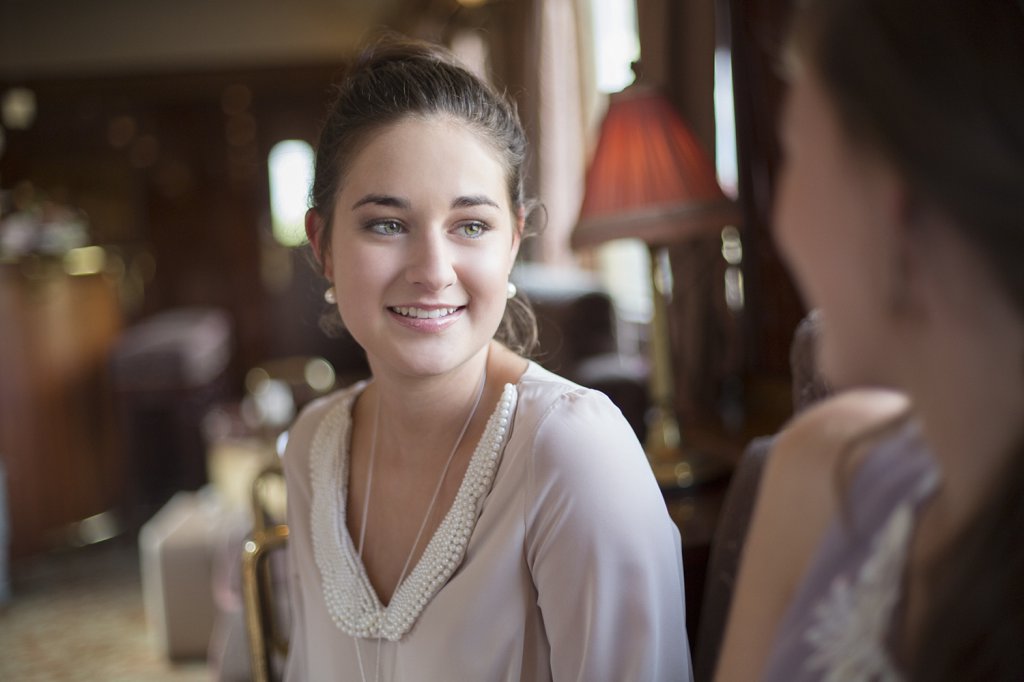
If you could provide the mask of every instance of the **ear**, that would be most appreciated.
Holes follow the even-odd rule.
[[[515,263],[522,240],[525,229],[525,208],[520,208],[517,212],[513,231],[510,255],[510,265]]]
[[[324,220],[316,209],[310,207],[305,214],[305,226],[306,234],[312,249],[314,257],[324,273],[325,277],[329,280],[333,281],[333,270],[330,255],[330,249],[328,244],[326,252],[321,252],[321,244],[324,233]]]

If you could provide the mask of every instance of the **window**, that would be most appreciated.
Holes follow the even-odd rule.
[[[611,93],[620,91],[634,81],[634,75],[631,68],[632,63],[640,58],[640,48],[637,27],[636,7],[634,0],[591,0],[591,15],[593,19],[593,44],[595,48],[596,73],[597,89],[603,93]]]
[[[728,46],[720,46],[715,50],[714,67],[714,100],[716,131],[716,153],[715,157],[719,182],[725,194],[735,199],[738,193],[738,172],[732,71],[731,64],[731,51]]]
[[[303,140],[286,140],[278,143],[271,149],[268,160],[272,229],[273,236],[278,243],[290,247],[298,246],[306,241],[304,217],[308,207],[308,197],[313,175],[313,165],[314,153],[312,147]]]

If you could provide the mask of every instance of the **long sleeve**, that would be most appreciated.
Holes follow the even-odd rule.
[[[537,592],[543,623],[550,644],[552,676],[555,681],[692,680],[690,655],[686,634],[682,560],[678,531],[668,514],[641,447],[621,413],[602,393],[580,389],[564,393],[548,410],[537,426],[525,492],[526,556]]]

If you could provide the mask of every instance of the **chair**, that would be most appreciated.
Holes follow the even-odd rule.
[[[756,501],[762,472],[774,440],[773,436],[758,437],[748,444],[734,470],[718,521],[711,547],[694,658],[694,676],[697,681],[710,680],[713,676],[727,620],[743,547]]]
[[[763,436],[749,443],[734,470],[712,543],[694,660],[694,676],[697,681],[710,680],[713,676],[730,608],[741,556],[759,489],[761,476],[775,437]],[[793,409],[796,414],[833,391],[817,371],[815,361],[816,343],[819,331],[819,320],[812,310],[797,326],[791,343],[790,362],[793,381]]]
[[[249,645],[252,679],[256,682],[270,682],[274,669],[275,656],[282,658],[287,654],[288,642],[280,628],[281,618],[274,605],[279,596],[275,590],[269,557],[271,553],[284,548],[288,537],[288,526],[282,521],[281,504],[283,500],[283,472],[279,463],[274,463],[261,471],[253,481],[252,492],[253,532],[243,545],[242,568],[242,583],[246,633]]]
[[[251,680],[265,682],[273,679],[288,650],[288,642],[282,625],[287,613],[279,607],[287,602],[287,580],[279,558],[288,538],[288,528],[285,518],[285,483],[280,461],[276,456],[274,461],[261,469],[252,482],[250,496],[253,527],[242,548],[242,596],[246,637],[248,644]],[[333,366],[322,357],[292,356],[266,361],[249,371],[246,376],[247,394],[241,410],[251,418],[253,425],[266,441],[281,443],[278,437],[285,426],[305,404],[335,388],[336,378]]]
[[[233,340],[232,324],[227,313],[217,308],[194,307],[169,310],[154,315],[125,330],[111,353],[110,368],[125,449],[125,477],[128,482],[124,512],[126,524],[135,530],[179,490],[195,490],[207,483],[205,446],[201,429],[202,416],[227,395]]]

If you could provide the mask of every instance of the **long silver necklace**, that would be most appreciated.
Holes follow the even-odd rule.
[[[393,599],[404,579],[438,498],[441,489],[455,455],[481,402],[487,378],[486,360],[473,406],[464,423],[445,463],[411,548],[406,559],[392,595]],[[361,563],[366,530],[369,502],[371,495],[377,445],[377,437],[381,407],[379,391],[372,435],[366,487],[361,520],[357,556]],[[367,682],[358,637],[354,637],[353,641],[362,682]],[[378,637],[377,642],[374,681],[379,680],[382,637]]]

